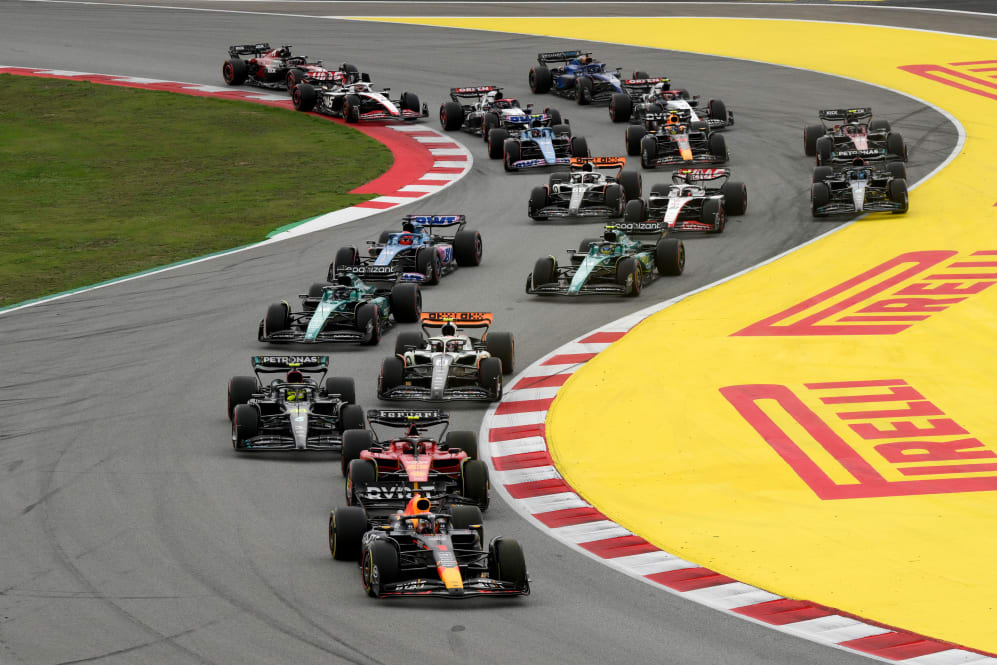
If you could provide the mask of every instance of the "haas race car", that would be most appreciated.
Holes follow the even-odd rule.
[[[227,404],[229,416],[232,421],[232,445],[239,452],[282,451],[332,451],[341,449],[344,431],[359,431],[365,426],[363,408],[355,404],[355,387],[353,378],[339,377],[325,378],[329,365],[328,356],[256,356],[251,360],[255,376],[235,376],[229,380]],[[262,377],[275,374],[284,375],[265,383]],[[316,380],[311,374],[319,374]]]
[[[624,92],[621,81],[622,68],[607,71],[606,64],[593,60],[590,52],[570,51],[539,53],[537,57],[538,64],[529,71],[529,85],[532,92],[539,94],[550,92],[573,100],[580,105],[609,102],[614,94]],[[634,79],[649,77],[643,72],[635,72]],[[550,67],[553,63],[561,66]]]
[[[908,151],[900,133],[893,131],[888,120],[872,120],[872,108],[861,108],[821,110],[817,113],[821,123],[804,127],[805,155],[816,157],[817,166],[847,165],[857,157],[866,161],[907,161]]]
[[[814,218],[835,214],[849,214],[880,211],[901,214],[908,212],[908,195],[906,177],[906,168],[903,162],[867,162],[857,157],[851,165],[843,168],[835,168],[828,166],[818,166],[813,172],[811,190],[811,208]]]
[[[422,314],[422,332],[401,333],[396,340],[395,356],[384,360],[378,382],[378,398],[385,400],[420,400],[424,401],[475,400],[497,401],[502,397],[502,377],[513,373],[515,357],[514,339],[512,333],[488,332],[493,319],[491,313],[473,312],[460,312],[450,313],[435,312]],[[467,333],[467,329],[484,329],[480,335],[472,336]]]
[[[489,85],[454,88],[450,90],[451,101],[443,103],[440,108],[440,122],[443,129],[449,131],[461,129],[470,133],[481,135],[484,140],[488,140],[490,130],[500,128],[508,132],[516,132],[533,127],[562,125],[561,113],[555,109],[546,108],[542,113],[533,113],[532,103],[523,108],[517,99],[503,97],[501,88]]]
[[[330,282],[339,274],[352,273],[369,280],[416,282],[431,285],[438,284],[441,277],[461,267],[479,265],[482,257],[482,241],[479,232],[465,229],[466,219],[464,215],[408,215],[403,218],[401,231],[384,230],[377,241],[368,241],[368,257],[362,257],[355,246],[339,248],[329,269]],[[452,234],[441,233],[440,229],[453,229],[458,229]]]
[[[742,215],[746,212],[747,200],[746,186],[742,183],[729,181],[731,170],[725,169],[683,169],[672,173],[672,184],[656,184],[652,186],[648,201],[638,200],[628,202],[624,221],[630,223],[652,222],[662,224],[670,231],[703,231],[711,233],[723,233],[728,216]]]
[[[622,217],[626,205],[633,200],[639,200],[643,193],[640,172],[623,170],[627,157],[588,157],[572,158],[571,170],[554,172],[549,176],[548,185],[534,187],[531,193],[528,206],[528,215],[535,220],[545,220],[551,217],[590,217],[595,216]],[[608,170],[615,170],[612,174],[604,172]]]
[[[418,96],[410,92],[403,92],[399,99],[391,100],[387,95],[390,89],[375,90],[371,84],[369,76],[365,73],[360,75],[360,80],[347,83],[342,83],[336,80],[318,85],[313,85],[307,82],[296,85],[291,92],[292,102],[296,110],[306,112],[314,110],[326,115],[344,119],[349,123],[374,120],[391,120],[414,121],[428,116],[428,106],[420,103]]]
[[[273,49],[268,43],[229,46],[229,58],[223,65],[222,74],[226,84],[232,86],[248,84],[271,89],[292,89],[302,81],[321,81],[328,80],[341,76],[348,71],[357,71],[353,65],[344,64],[341,68],[342,73],[329,71],[319,61],[309,62],[307,57],[291,55],[291,45],[284,45]],[[248,61],[239,56],[252,56]]]
[[[711,132],[708,127],[701,124],[693,125],[688,117],[673,112],[659,114],[649,113],[645,115],[643,126],[631,125],[626,128],[625,138],[628,155],[640,155],[643,168],[651,169],[661,166],[711,164],[725,163],[730,158],[724,137],[718,133]]]
[[[708,100],[705,115],[699,107],[699,96],[691,96],[685,89],[671,89],[668,78],[623,81],[624,92],[613,95],[609,107],[610,120],[617,123],[628,122],[635,124],[643,124],[646,114],[656,114],[666,112],[673,112],[686,119],[689,124],[694,127],[704,126],[711,130],[723,129],[734,124],[734,116],[722,100],[712,99]]]

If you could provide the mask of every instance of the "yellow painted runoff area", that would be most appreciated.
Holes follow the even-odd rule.
[[[913,192],[908,215],[876,213],[843,230],[743,276],[691,297],[649,318],[575,374],[558,394],[547,420],[548,444],[564,479],[608,517],[675,555],[775,593],[829,605],[864,617],[973,648],[997,653],[997,428],[995,343],[997,332],[997,246],[997,78],[997,47],[986,39],[879,27],[830,23],[724,19],[532,18],[528,23],[512,19],[417,19],[413,23],[546,35],[697,52],[789,65],[851,77],[909,93],[954,115],[966,130],[965,144],[957,159]],[[786,139],[800,148],[800,187],[806,187],[811,164],[796,128]],[[530,55],[523,54],[524,83]],[[753,131],[739,123],[733,133]]]

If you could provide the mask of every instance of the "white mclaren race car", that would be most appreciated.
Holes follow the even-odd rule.
[[[528,215],[534,220],[545,220],[551,217],[584,217],[601,216],[618,218],[623,216],[626,202],[642,197],[640,172],[634,171],[623,171],[627,157],[580,157],[571,159],[571,171],[558,171],[551,174],[547,185],[534,187],[529,200]],[[615,170],[615,173],[606,173],[605,170]]]
[[[433,401],[470,400],[496,401],[502,398],[502,377],[513,373],[515,351],[512,333],[487,332],[493,318],[492,313],[474,312],[424,312],[421,316],[423,332],[401,332],[396,341],[395,356],[383,360],[377,391],[379,399]],[[480,337],[469,336],[464,330],[471,328],[485,328]]]
[[[343,84],[337,81],[317,86],[305,83],[295,86],[291,92],[292,101],[295,109],[306,112],[314,110],[323,114],[344,119],[349,123],[357,123],[363,120],[394,120],[413,121],[423,117],[428,117],[428,107],[425,103],[420,106],[419,97],[415,93],[403,92],[399,100],[390,100],[387,95],[390,89],[386,88],[377,92],[371,84],[369,76],[364,72],[359,81]]]

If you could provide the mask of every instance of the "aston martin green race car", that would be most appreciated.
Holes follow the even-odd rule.
[[[659,223],[625,223],[606,226],[603,238],[587,238],[580,243],[578,250],[569,249],[569,265],[559,266],[553,255],[538,259],[526,283],[527,294],[576,296],[583,295],[614,295],[637,296],[644,286],[656,278],[655,271],[659,275],[676,276],[684,272],[685,252],[682,241],[665,237],[666,227]],[[651,236],[651,241],[643,241],[631,236]]]
[[[294,312],[286,301],[270,305],[264,319],[259,322],[258,338],[261,342],[286,343],[350,342],[371,345],[378,344],[383,331],[395,323],[413,323],[419,321],[422,299],[419,285],[414,283],[399,283],[389,288],[377,287],[367,284],[350,272],[339,276],[334,284],[317,283],[312,285],[308,293],[301,295],[302,311]]]

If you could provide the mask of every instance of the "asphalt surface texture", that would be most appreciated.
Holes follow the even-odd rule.
[[[731,220],[722,236],[688,237],[686,274],[656,281],[637,299],[545,300],[525,295],[522,287],[536,257],[561,252],[600,230],[599,222],[533,222],[526,217],[527,194],[547,173],[506,174],[477,136],[455,134],[474,153],[474,169],[462,182],[422,203],[320,233],[126,282],[0,316],[3,415],[0,435],[0,663],[189,663],[294,664],[516,663],[835,664],[867,662],[864,658],[814,644],[683,601],[578,555],[523,521],[496,496],[486,516],[486,533],[515,537],[523,544],[533,584],[531,597],[493,602],[378,602],[364,596],[357,566],[330,560],[326,532],[329,509],[345,501],[337,456],[241,456],[233,453],[224,400],[228,376],[248,373],[250,355],[269,350],[256,342],[257,324],[270,302],[293,298],[323,276],[337,247],[364,244],[408,212],[465,213],[484,238],[484,261],[424,290],[425,309],[493,311],[496,329],[515,333],[520,367],[591,328],[752,266],[835,227],[808,214],[810,160],[802,155],[801,126],[820,107],[867,104],[902,132],[911,148],[910,180],[920,179],[949,155],[957,140],[956,130],[942,115],[898,94],[837,77],[698,55],[593,43],[599,57],[610,64],[669,75],[677,86],[726,101],[738,122],[727,134],[735,176],[749,185],[749,214]],[[567,99],[530,95],[525,77],[537,52],[574,47],[578,42],[524,36],[261,14],[286,7],[251,2],[254,14],[6,1],[0,26],[0,63],[219,84],[227,45],[268,39],[316,57],[356,63],[382,86],[417,92],[435,113],[451,86],[491,83],[526,102],[559,108],[596,154],[623,154],[623,127],[611,123],[603,107],[577,108]],[[361,405],[375,407],[374,386],[381,358],[391,353],[395,331],[376,348],[330,347],[334,374],[356,377]],[[452,406],[455,428],[477,430],[485,406]],[[662,340],[663,353],[647,360],[668,371],[667,355],[695,340]],[[274,228],[300,218],[289,195],[286,219],[274,219]],[[644,172],[644,187],[667,180],[667,172]],[[266,178],[265,173],[232,172],[232,178]],[[317,347],[293,346],[270,350],[314,352]]]

